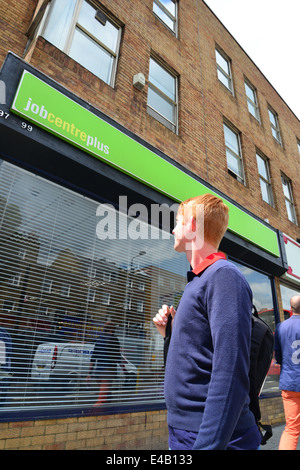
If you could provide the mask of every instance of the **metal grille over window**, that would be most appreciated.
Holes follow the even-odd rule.
[[[138,217],[129,217],[127,212],[118,212],[111,204],[103,205],[18,168],[6,162],[1,162],[0,169],[0,283],[0,410],[11,411],[90,407],[106,407],[163,402],[163,341],[151,321],[162,303],[177,305],[184,288],[187,267],[186,259],[173,251],[173,241],[169,232],[161,230]]]

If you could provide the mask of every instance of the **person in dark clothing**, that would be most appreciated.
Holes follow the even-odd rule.
[[[166,363],[165,376],[165,397],[168,415],[169,435],[169,446],[171,450],[221,450],[230,449],[255,450],[260,446],[261,437],[253,414],[249,409],[249,380],[252,292],[242,273],[217,250],[228,226],[228,209],[221,199],[209,194],[186,200],[179,207],[176,226],[173,231],[175,237],[174,246],[176,251],[185,253],[192,269],[187,275],[188,282],[176,311],[173,307],[163,306],[153,320],[159,332],[164,336],[168,317],[172,315],[172,331]]]
[[[121,362],[121,353],[119,341],[115,333],[115,325],[111,322],[106,322],[103,331],[100,335],[95,345],[91,361],[90,374],[92,374],[99,386],[98,398],[94,406],[100,406],[106,401],[110,392],[111,385],[117,373],[117,364]]]

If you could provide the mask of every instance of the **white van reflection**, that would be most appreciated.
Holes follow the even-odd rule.
[[[33,360],[31,372],[31,379],[38,389],[42,388],[46,388],[58,393],[74,393],[86,390],[89,383],[88,379],[90,367],[90,363],[95,345],[94,343],[85,343],[47,342],[39,345],[37,349]],[[117,373],[114,381],[116,382],[118,387],[135,387],[137,376],[137,368],[121,353],[122,362],[117,364]]]

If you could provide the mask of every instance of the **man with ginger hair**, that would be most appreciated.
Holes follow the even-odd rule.
[[[256,450],[261,443],[261,436],[252,413],[249,409],[249,378],[252,294],[250,287],[241,272],[218,251],[220,243],[227,229],[228,223],[228,206],[219,198],[209,193],[198,197],[188,199],[179,206],[174,233],[174,249],[178,252],[185,252],[192,269],[187,274],[188,281],[176,312],[173,306],[163,306],[153,320],[159,332],[165,337],[167,323],[172,322],[172,330],[166,362],[165,379],[165,397],[168,415],[169,437],[169,446],[171,450],[223,450],[227,449]]]

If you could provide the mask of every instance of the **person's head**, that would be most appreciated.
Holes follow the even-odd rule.
[[[221,241],[228,227],[229,213],[228,208],[221,199],[211,194],[207,193],[196,197],[190,198],[180,204],[177,214],[177,224],[173,231],[175,238],[175,249],[178,251],[184,251],[185,242],[191,241],[193,232],[205,242],[218,249]]]
[[[297,314],[300,315],[300,295],[295,295],[297,296],[293,296],[290,301],[291,309],[293,314]]]

